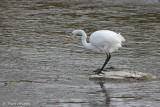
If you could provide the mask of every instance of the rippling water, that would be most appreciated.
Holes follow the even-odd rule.
[[[91,52],[83,47],[79,36],[75,37],[66,45],[65,40],[71,33],[74,29],[81,29],[85,30],[88,36],[94,31],[104,29],[112,30],[123,35],[126,40],[122,47],[119,51],[112,54],[112,58],[109,63],[108,67],[112,66],[118,69],[122,69],[133,70],[150,73],[160,76],[160,43],[160,18],[160,0],[103,0],[71,0],[67,1],[63,0],[54,1],[46,0],[37,0],[33,1],[19,0],[13,0],[11,1],[1,1],[0,6],[0,69],[0,78],[1,84],[0,86],[1,104],[12,105],[10,104],[26,103],[30,106],[41,106],[45,107],[56,106],[89,106],[93,107],[102,106],[116,107],[133,106],[140,107],[147,106],[158,107],[160,104],[160,91],[159,80],[138,82],[133,82],[93,81],[89,80],[90,73],[102,65],[106,56],[101,53]],[[9,85],[4,85],[5,82]]]

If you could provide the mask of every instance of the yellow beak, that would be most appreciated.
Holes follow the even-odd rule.
[[[66,39],[66,44],[72,36],[72,34]]]

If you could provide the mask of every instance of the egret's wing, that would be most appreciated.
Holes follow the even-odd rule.
[[[100,30],[102,31],[97,31],[93,33],[90,37],[90,42],[96,45],[100,45],[108,43],[115,43],[116,42],[120,43],[125,40],[124,39],[121,35],[120,35],[114,32],[106,30]]]
[[[100,30],[102,31],[97,31],[93,33],[90,37],[90,43],[98,47],[102,50],[103,48],[103,51],[114,52],[112,51],[119,49],[117,48],[121,47],[122,41],[126,41],[125,40],[121,35],[116,33],[112,31],[104,30]]]

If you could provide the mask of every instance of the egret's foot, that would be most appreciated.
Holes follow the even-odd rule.
[[[111,66],[107,69],[115,70],[113,69],[117,69],[115,67]]]
[[[92,71],[96,74],[105,74],[103,73],[102,73],[102,69],[99,69]]]

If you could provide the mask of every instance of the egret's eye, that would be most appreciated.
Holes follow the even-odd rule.
[[[81,34],[77,34],[77,36],[83,36]]]

